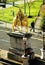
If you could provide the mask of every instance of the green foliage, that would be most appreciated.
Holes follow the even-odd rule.
[[[14,13],[15,17],[18,10],[18,8],[16,7],[9,7],[11,8],[6,8],[2,10],[0,10],[0,20],[3,20],[1,21],[12,23],[13,17],[12,11],[14,11]]]
[[[24,14],[24,4],[19,4],[21,5],[18,5],[14,7],[4,8],[6,9],[0,10],[0,20],[3,20],[1,21],[12,23],[12,21],[14,17],[15,16],[16,16],[17,13],[19,8],[19,6]],[[42,0],[40,2],[38,1],[34,2],[32,7],[32,4],[31,7],[30,13],[32,14],[29,14],[33,16],[33,18],[29,18],[28,20],[28,24],[30,27],[30,23],[34,20],[35,20],[35,16],[37,16],[40,9],[41,3],[42,5]],[[28,6],[26,3],[26,13],[28,17],[29,13],[28,15],[29,12],[28,9],[29,11]],[[14,15],[13,17],[12,10],[14,13]],[[10,1],[14,1],[12,0],[7,0]],[[16,1],[18,0],[14,0]]]

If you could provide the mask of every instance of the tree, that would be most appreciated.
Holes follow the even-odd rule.
[[[26,0],[24,0],[24,14],[26,14]]]
[[[13,0],[13,7],[15,4],[15,0]]]
[[[45,31],[45,5],[42,5],[41,12],[42,13],[40,13],[42,18],[41,27],[42,30]]]
[[[30,14],[30,10],[32,5],[34,4],[35,0],[27,0],[28,5],[29,9],[29,14],[28,18],[32,18],[32,16]]]
[[[41,28],[42,29],[44,33],[45,31],[45,16],[43,16],[42,21],[41,25],[42,23]]]
[[[45,0],[43,0],[43,6],[45,4]]]
[[[40,14],[42,15],[40,16],[44,16],[45,14],[45,5],[42,5]]]
[[[43,50],[45,50],[45,40],[44,42],[45,38],[45,33],[44,35],[45,29],[45,5],[42,5],[41,12],[42,21],[41,22],[41,28],[43,32]]]

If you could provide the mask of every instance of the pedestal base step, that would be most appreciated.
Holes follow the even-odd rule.
[[[1,65],[20,65],[22,64],[15,63],[5,59],[1,58],[0,61],[1,61]]]
[[[9,51],[10,52],[11,52],[15,54],[16,53],[20,54],[20,55],[24,54],[24,50],[21,50],[17,48],[11,48],[10,46]]]
[[[20,55],[9,52],[8,54],[8,58],[16,61],[23,62],[22,57]]]

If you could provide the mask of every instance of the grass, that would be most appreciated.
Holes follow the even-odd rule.
[[[7,2],[19,1],[20,0],[7,0]]]
[[[10,22],[11,23],[13,19],[12,10],[15,12],[15,16],[17,11],[18,11],[18,8],[14,7],[9,7],[11,8],[5,8],[4,10],[0,10],[0,20],[4,21],[5,22]]]
[[[6,22],[12,23],[13,18],[12,11],[14,11],[14,15],[15,17],[17,13],[19,8],[17,8],[20,7],[21,7],[22,12],[24,13],[24,4],[21,4],[20,6],[19,4],[18,7],[14,7],[13,6],[9,8],[6,8],[2,10],[0,10],[0,20]],[[42,0],[40,2],[38,1],[33,3],[33,5],[31,5],[30,14],[31,16],[32,14],[33,18],[28,18],[28,23],[30,27],[30,23],[34,20],[35,20],[35,16],[37,16],[40,9],[41,3],[42,5]],[[29,13],[28,10],[29,10],[28,8],[28,4],[26,4],[26,13],[28,17]]]

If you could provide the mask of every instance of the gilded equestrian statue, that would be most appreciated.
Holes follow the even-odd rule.
[[[13,19],[12,27],[12,31],[13,33],[16,29],[21,32],[23,28],[25,32],[28,32],[28,20],[26,15],[23,15],[21,9],[19,9],[19,10],[16,17]]]

